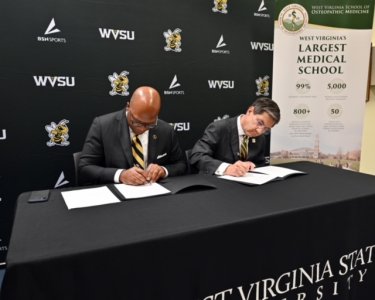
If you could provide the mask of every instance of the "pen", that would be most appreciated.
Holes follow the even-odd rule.
[[[146,185],[149,184],[147,185],[151,184],[151,181],[150,180],[146,178],[146,181],[145,185]],[[135,165],[134,163],[134,167],[136,167],[143,170],[143,167],[142,169],[140,165],[136,163]],[[147,167],[146,172],[148,169]]]

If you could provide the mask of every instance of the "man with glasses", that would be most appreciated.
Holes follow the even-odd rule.
[[[251,106],[247,109],[246,113],[236,117],[222,120],[211,123],[206,129],[201,139],[196,142],[191,152],[190,159],[191,165],[196,168],[202,173],[208,174],[225,175],[229,175],[238,177],[243,176],[249,171],[266,163],[265,158],[265,150],[266,144],[265,135],[280,121],[280,110],[277,104],[271,99],[263,97],[254,101]]]
[[[160,95],[154,88],[145,86],[135,90],[125,110],[120,111],[101,116],[95,118],[88,133],[82,152],[79,164],[79,184],[123,183],[133,185],[140,185],[150,182],[155,182],[162,178],[184,174],[186,170],[186,157],[179,144],[173,127],[158,118],[161,105]]]

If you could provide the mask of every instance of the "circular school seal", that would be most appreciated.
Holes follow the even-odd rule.
[[[278,20],[279,25],[282,30],[288,33],[292,34],[296,34],[304,30],[305,27],[308,23],[308,14],[305,8],[298,4],[290,4],[282,9],[279,15]]]

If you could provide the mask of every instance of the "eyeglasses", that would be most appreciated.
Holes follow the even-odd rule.
[[[261,129],[264,134],[265,132],[265,134],[270,132],[271,130],[271,128],[270,127],[266,127],[263,121],[258,119],[255,119],[257,128]]]
[[[128,110],[128,114],[129,114],[131,118],[130,122],[132,126],[136,127],[140,127],[144,128],[149,129],[155,128],[157,125],[158,118],[157,120],[156,118],[156,122],[152,124],[144,123],[134,118],[134,117],[130,110]]]

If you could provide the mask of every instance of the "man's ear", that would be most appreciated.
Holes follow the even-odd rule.
[[[252,113],[253,111],[254,113],[254,107],[252,106],[250,106],[247,111],[248,114]]]

